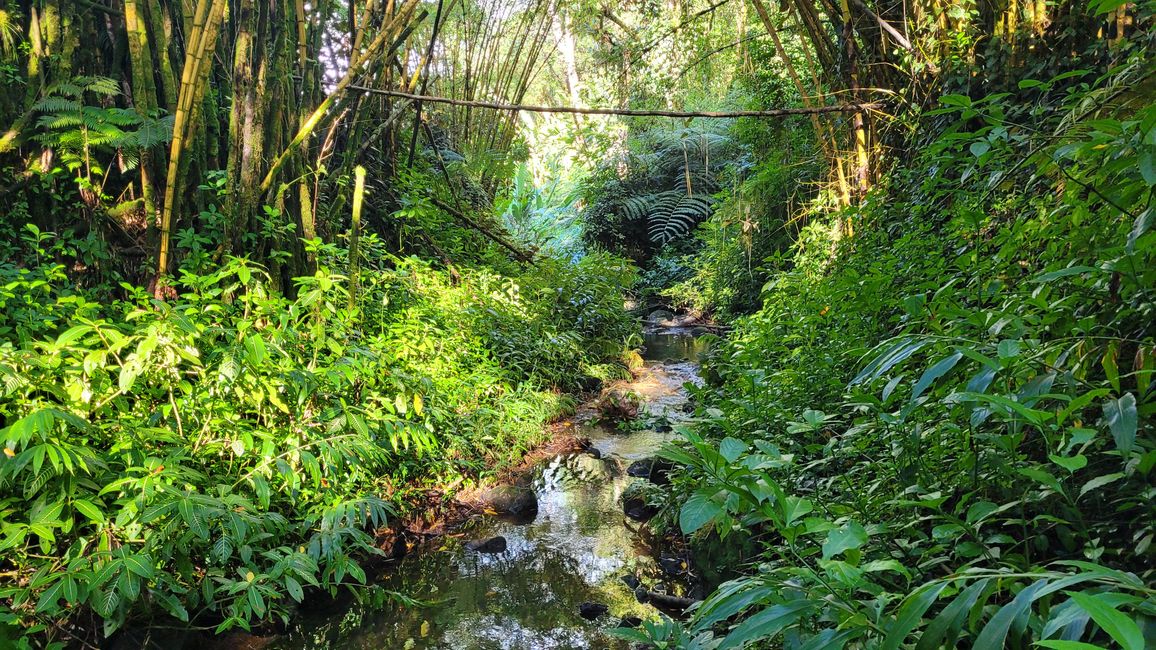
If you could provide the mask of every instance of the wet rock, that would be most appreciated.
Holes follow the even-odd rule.
[[[622,496],[623,508],[624,514],[631,519],[636,521],[643,522],[647,521],[657,514],[658,508],[649,504],[647,498],[646,490],[643,484],[637,483],[633,483],[628,485]]]
[[[672,427],[669,421],[661,420],[654,425],[654,431],[661,433],[666,433],[672,431]]]
[[[602,455],[601,451],[595,447],[590,447],[585,450],[586,454],[595,459],[601,459]]]
[[[632,420],[638,417],[642,404],[642,399],[636,392],[622,388],[614,388],[605,392],[596,403],[601,419],[611,422],[620,422]]]
[[[507,547],[507,541],[502,535],[489,538],[469,541],[465,544],[465,548],[472,551],[480,553],[501,553],[506,551]]]
[[[669,474],[674,468],[674,464],[666,460],[653,457],[636,461],[627,468],[627,474],[630,476],[647,479],[658,485],[664,485],[669,483]]]
[[[597,377],[587,376],[583,376],[577,379],[577,386],[580,391],[586,393],[590,393],[599,390],[603,384],[603,380]]]
[[[625,575],[621,577],[621,581],[625,584],[631,589],[635,589],[641,585],[640,580],[636,576],[632,575]]]
[[[648,590],[641,586],[635,589],[635,596],[639,603],[648,603],[658,608],[666,611],[680,614],[697,601],[690,599],[656,592]]]
[[[647,317],[647,324],[652,327],[668,327],[674,324],[675,315],[670,310],[658,309],[651,312]]]
[[[642,624],[642,620],[640,618],[632,616],[626,616],[621,619],[617,627],[622,628],[633,628],[637,627]]]
[[[510,514],[522,516],[536,513],[538,508],[537,497],[533,490],[529,487],[512,485],[506,485],[493,488],[482,493],[479,497],[479,501],[482,506],[500,514]]]
[[[657,508],[647,503],[642,496],[624,498],[624,514],[631,519],[640,522],[646,522],[655,516],[659,512]]]
[[[609,609],[607,605],[599,603],[589,602],[584,602],[579,605],[579,615],[588,620],[593,620],[606,613]]]
[[[690,573],[690,565],[685,559],[673,557],[660,557],[657,562],[661,569],[669,575],[676,576],[682,576]]]

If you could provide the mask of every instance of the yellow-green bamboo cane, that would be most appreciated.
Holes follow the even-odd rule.
[[[211,57],[206,55],[214,45],[228,0],[199,0],[192,21],[192,28],[189,34],[176,111],[174,115],[174,126],[166,182],[165,197],[161,218],[156,273],[155,293],[159,298],[163,293],[162,279],[168,270],[172,221],[180,195],[180,172],[182,155],[195,128],[195,107],[204,97],[204,81],[207,77],[204,67],[212,64]]]
[[[308,137],[325,116],[336,99],[344,92],[357,76],[365,63],[369,60],[376,57],[384,46],[392,43],[400,35],[420,3],[420,0],[406,0],[366,49],[365,54],[354,63],[330,93],[304,122],[293,139],[273,163],[260,186],[263,193],[271,188],[278,172],[292,154]],[[389,51],[380,54],[388,55]]]
[[[351,311],[356,308],[359,283],[360,266],[359,251],[360,223],[365,185],[366,169],[358,164],[355,168],[355,182],[352,209],[351,229],[349,235],[349,307]]]

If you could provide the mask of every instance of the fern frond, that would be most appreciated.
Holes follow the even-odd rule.
[[[648,225],[648,233],[652,242],[661,246],[688,234],[695,225],[709,216],[711,205],[709,200],[703,196],[680,195],[676,200],[664,200],[657,203],[654,210],[649,214]]]
[[[40,100],[33,105],[33,109],[38,112],[45,113],[79,112],[81,109],[81,104],[78,100],[62,96],[54,95],[50,95]]]

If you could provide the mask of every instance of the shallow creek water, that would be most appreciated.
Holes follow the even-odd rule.
[[[676,434],[647,430],[623,434],[601,426],[581,425],[580,435],[588,437],[601,453],[599,460],[585,453],[555,457],[535,470],[533,485],[540,507],[531,522],[514,522],[492,517],[478,518],[464,529],[465,540],[501,535],[508,541],[505,553],[483,554],[466,550],[458,539],[447,538],[442,549],[413,554],[389,570],[383,580],[385,587],[429,604],[425,607],[390,606],[375,609],[356,605],[343,612],[304,617],[273,647],[284,650],[335,648],[380,648],[456,650],[523,650],[625,648],[629,645],[606,634],[625,616],[654,617],[654,610],[638,603],[620,577],[628,574],[661,577],[635,524],[624,517],[620,497],[631,481],[642,480],[626,476],[629,463],[651,456]],[[643,397],[648,415],[674,422],[684,418],[685,382],[699,382],[697,360],[702,343],[685,332],[671,331],[646,334],[643,372],[629,387]],[[591,622],[579,616],[579,605],[585,601],[609,605],[609,613]]]

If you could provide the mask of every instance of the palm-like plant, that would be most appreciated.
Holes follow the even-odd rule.
[[[116,80],[103,77],[78,77],[55,85],[32,107],[39,115],[37,140],[55,151],[64,167],[76,174],[83,192],[100,196],[100,182],[107,174],[107,170],[96,154],[116,154],[125,170],[137,167],[141,151],[169,142],[172,132],[172,116],[142,116],[132,109],[85,104],[85,96],[89,94],[108,99],[120,93]]]

